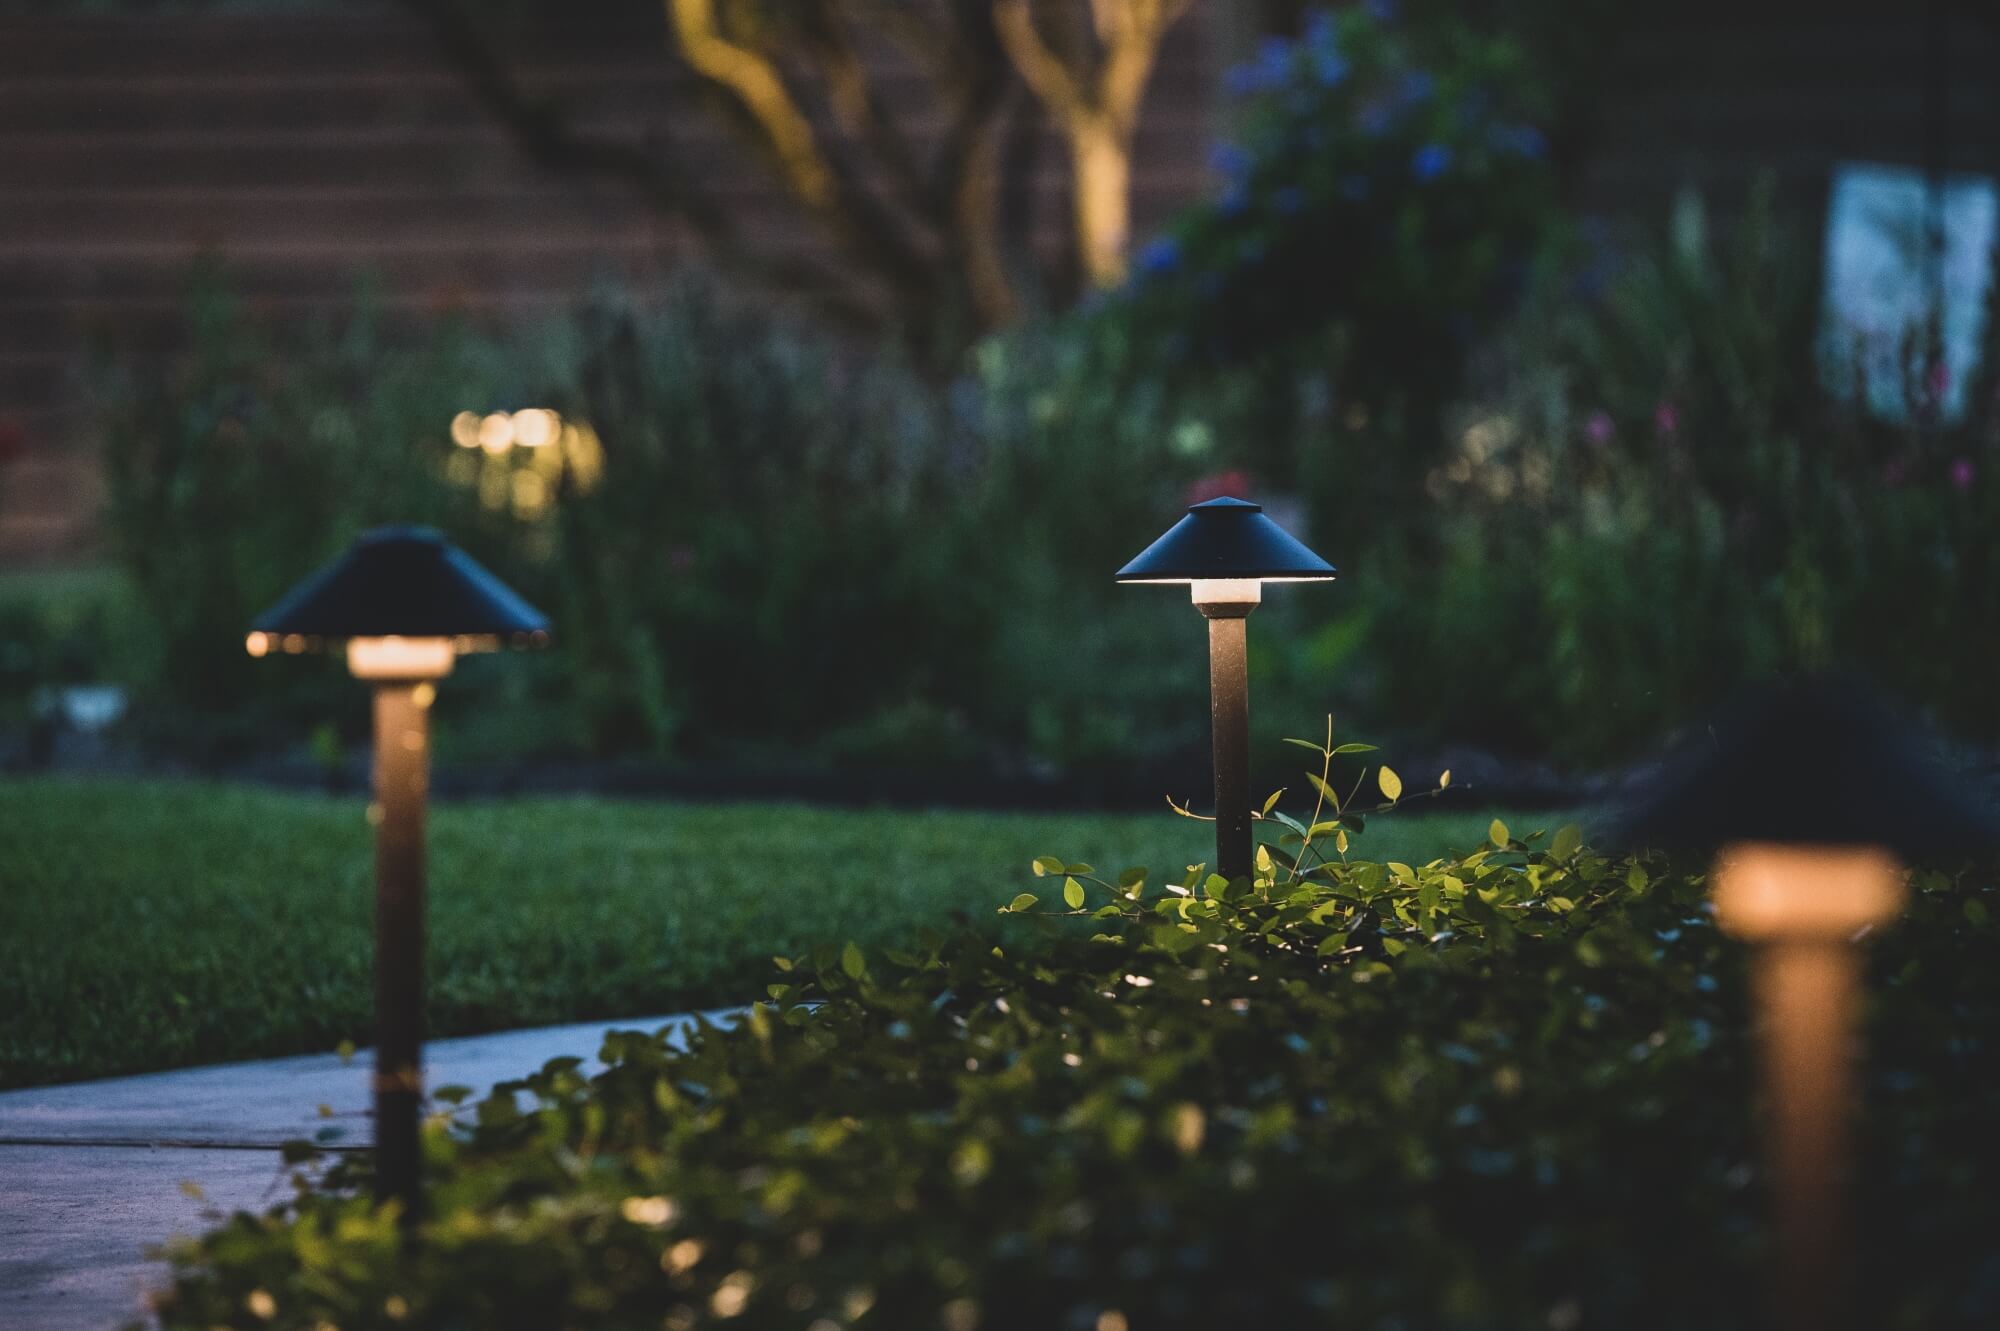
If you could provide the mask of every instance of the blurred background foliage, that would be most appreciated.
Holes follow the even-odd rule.
[[[232,303],[225,270],[196,274],[184,347],[167,362],[106,354],[100,388],[112,534],[127,589],[60,624],[11,602],[0,676],[15,704],[49,682],[113,673],[135,686],[134,729],[184,755],[230,758],[277,734],[336,754],[366,720],[336,662],[249,662],[240,638],[249,616],[368,523],[434,520],[555,616],[558,647],[527,659],[468,661],[443,699],[447,762],[562,756],[808,761],[1047,771],[1202,751],[1200,633],[1179,596],[1113,587],[1108,575],[1193,500],[1232,490],[1268,498],[1343,570],[1334,588],[1275,594],[1252,633],[1261,715],[1351,715],[1405,743],[1450,740],[1586,768],[1628,759],[1747,677],[1827,665],[1860,665],[1975,740],[2000,741],[2000,705],[1987,685],[2000,615],[2000,414],[1992,340],[1962,419],[1945,420],[1936,346],[1912,340],[1896,422],[1824,387],[1818,222],[1771,200],[1683,198],[1655,227],[1607,237],[1562,206],[1562,145],[1589,92],[1576,49],[1601,6],[1548,0],[1504,17],[1372,4],[1302,12],[1229,77],[1238,135],[1217,151],[1218,192],[1136,250],[1124,282],[989,333],[949,357],[804,321],[693,275],[645,292],[608,286],[565,320],[500,334],[448,323],[390,334],[367,310],[312,329],[271,330]],[[482,420],[502,412],[548,436],[541,446],[482,447]]]

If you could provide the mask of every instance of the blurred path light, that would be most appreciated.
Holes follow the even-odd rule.
[[[433,528],[387,526],[362,534],[341,558],[301,583],[255,621],[245,644],[250,654],[317,652],[344,642],[350,672],[374,686],[374,801],[368,813],[376,835],[375,1161],[378,1197],[400,1201],[405,1219],[414,1218],[419,1201],[422,1016],[424,1007],[425,817],[428,784],[429,714],[437,680],[451,672],[457,654],[506,646],[542,645],[549,631],[546,618]]]
[[[2000,847],[1994,815],[1950,780],[1908,727],[1856,684],[1816,679],[1754,691],[1701,732],[1703,741],[1676,756],[1616,825],[1612,841],[1631,847],[1690,850],[1713,855],[1712,892],[1719,927],[1755,945],[1753,991],[1763,1049],[1766,1154],[1777,1251],[1772,1287],[1776,1323],[1794,1331],[1821,1331],[1844,1324],[1853,1275],[1847,1209],[1853,1081],[1850,1057],[1859,993],[1858,941],[1895,920],[1907,896],[1905,861]]]

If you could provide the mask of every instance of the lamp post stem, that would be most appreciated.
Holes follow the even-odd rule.
[[[414,1219],[419,1203],[421,1068],[424,999],[425,823],[428,774],[428,683],[398,680],[381,682],[374,689],[376,873],[374,1136],[377,1198],[401,1200],[405,1219]]]
[[[1246,627],[1251,604],[1207,603],[1198,607],[1208,620],[1216,832],[1216,872],[1230,880],[1251,876],[1252,868],[1252,834],[1250,817]]]
[[[1762,1014],[1773,1216],[1776,1232],[1775,1325],[1787,1331],[1825,1331],[1845,1324],[1848,1223],[1847,1206],[1851,1080],[1849,1048],[1855,1017],[1858,959],[1846,941],[1815,938],[1779,938],[1759,948],[1752,975]]]

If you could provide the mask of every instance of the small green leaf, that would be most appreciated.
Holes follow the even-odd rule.
[[[1451,782],[1451,773],[1450,769],[1446,769],[1440,775],[1438,779],[1438,788],[1441,790],[1449,787]]]
[[[1403,789],[1403,783],[1397,773],[1387,765],[1382,765],[1378,772],[1378,784],[1383,796],[1393,803],[1400,799]]]
[[[1095,872],[1094,867],[1087,863],[1078,862],[1065,865],[1061,871],[1070,875],[1090,875]]]
[[[844,947],[841,956],[841,968],[851,979],[860,980],[866,969],[865,958],[856,944],[850,941]]]
[[[794,962],[790,958],[783,956],[775,956],[771,959],[775,967],[782,972],[791,972],[794,968]]]
[[[1511,839],[1508,827],[1502,820],[1496,817],[1492,821],[1489,828],[1489,839],[1496,848],[1505,849],[1509,844]]]
[[[1005,909],[1005,913],[1020,913],[1030,910],[1037,904],[1039,899],[1036,895],[1029,893],[1021,893],[1014,898]]]
[[[1034,874],[1038,877],[1066,872],[1063,860],[1053,856],[1039,856],[1033,862]]]
[[[1325,780],[1315,773],[1306,773],[1307,778],[1322,797],[1334,806],[1337,811],[1340,804],[1338,795]]]
[[[1414,885],[1417,881],[1417,876],[1412,867],[1405,863],[1393,861],[1388,861],[1387,867],[1398,879],[1406,883]]]
[[[1283,787],[1271,793],[1260,810],[1262,814],[1268,816],[1275,807],[1286,791]]]
[[[1082,908],[1086,900],[1085,891],[1081,883],[1074,877],[1066,877],[1063,884],[1063,898],[1067,906],[1073,910]]]
[[[1326,751],[1320,743],[1297,738],[1286,737],[1283,742],[1307,749],[1323,756]]]
[[[1572,823],[1562,827],[1556,832],[1549,851],[1554,859],[1565,861],[1573,857],[1581,847],[1582,835],[1580,827]]]
[[[1378,746],[1361,743],[1344,743],[1333,749],[1334,756],[1364,753],[1377,751]]]
[[[1990,913],[1986,905],[1978,899],[1968,897],[1963,902],[1962,911],[1967,921],[1976,926],[1984,926],[1989,923]]]

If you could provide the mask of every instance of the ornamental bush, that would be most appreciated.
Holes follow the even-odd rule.
[[[1227,883],[1202,868],[1109,872],[1047,856],[1004,910],[1009,934],[925,933],[877,954],[850,945],[778,960],[768,998],[729,1028],[701,1026],[686,1045],[637,1031],[608,1036],[600,1075],[561,1059],[476,1101],[452,1089],[426,1130],[430,1205],[404,1240],[395,1211],[369,1202],[365,1155],[323,1166],[304,1145],[296,1196],[264,1215],[240,1214],[173,1252],[177,1279],[160,1308],[166,1327],[1023,1328],[1754,1326],[1766,1251],[1741,953],[1712,928],[1701,877],[1649,854],[1615,858],[1586,848],[1575,828],[1520,834],[1495,822],[1486,845],[1423,865],[1362,859],[1366,819],[1326,787],[1312,820],[1269,817],[1254,880]],[[2000,1308],[2000,1281],[1984,1222],[2000,1165],[1989,1130],[2000,1096],[1989,1040],[2000,1019],[1988,877],[1923,870],[1906,922],[1872,949],[1860,1287],[1869,1326],[1985,1325]]]

